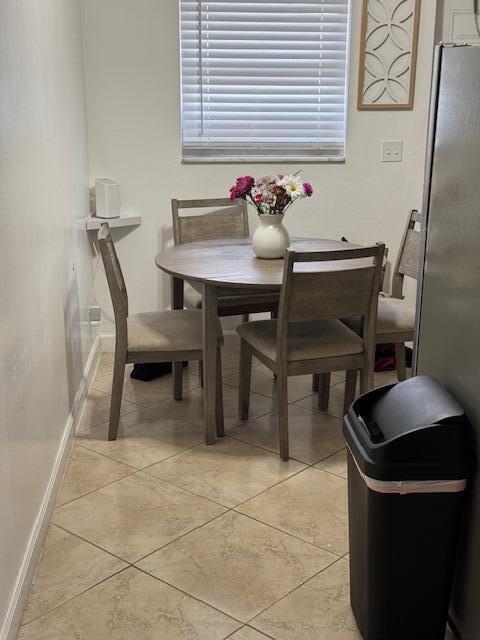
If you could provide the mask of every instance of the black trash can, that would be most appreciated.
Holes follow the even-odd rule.
[[[398,384],[380,388],[363,395],[354,402],[344,420],[344,432],[348,447],[348,475],[351,605],[364,640],[444,640],[456,551],[458,526],[467,480],[472,468],[470,425],[460,405],[435,379],[428,376],[418,376]]]

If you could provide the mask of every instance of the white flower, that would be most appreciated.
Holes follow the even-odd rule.
[[[303,184],[303,182],[293,175],[286,175],[281,179],[277,180],[277,185],[285,189],[286,192],[290,197],[292,201],[299,197],[301,198],[305,197],[305,190]]]
[[[264,203],[263,202],[260,206],[263,213],[265,214],[269,214],[270,212],[270,207],[268,204]]]

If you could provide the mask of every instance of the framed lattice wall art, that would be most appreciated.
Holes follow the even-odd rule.
[[[358,98],[358,109],[412,109],[414,101],[415,77],[421,0],[364,0],[362,22]]]

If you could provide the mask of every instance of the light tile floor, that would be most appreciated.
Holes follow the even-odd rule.
[[[319,412],[308,375],[294,379],[289,392],[292,460],[283,463],[278,456],[276,427],[272,404],[276,388],[270,372],[256,362],[252,378],[251,419],[243,424],[237,416],[237,355],[230,341],[224,354],[226,437],[210,448],[203,444],[202,396],[195,365],[185,371],[185,395],[182,403],[170,399],[170,376],[145,384],[126,377],[118,441],[106,441],[112,357],[103,353],[81,422],[19,634],[21,640],[279,640],[360,640],[348,602],[346,456],[341,428],[343,376],[333,375],[329,412]],[[376,375],[377,385],[396,380],[393,374]]]

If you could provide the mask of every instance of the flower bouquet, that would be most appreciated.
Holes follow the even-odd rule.
[[[290,241],[288,234],[282,223],[284,214],[297,199],[311,196],[313,192],[311,184],[301,180],[297,173],[293,175],[268,175],[255,178],[248,176],[239,177],[230,189],[230,196],[231,200],[244,199],[254,207],[259,215],[260,225],[253,234],[252,241],[252,247],[259,258],[272,259],[283,257],[286,249],[289,245]]]

